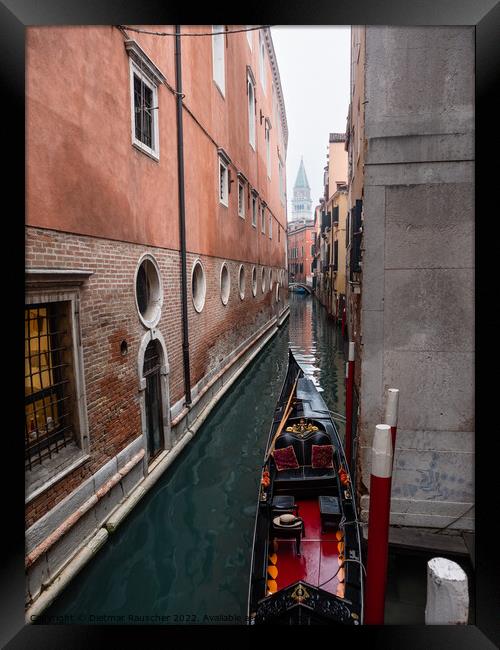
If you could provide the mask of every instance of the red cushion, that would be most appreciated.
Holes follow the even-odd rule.
[[[312,445],[312,457],[311,455],[312,468],[333,468],[333,445]]]
[[[293,446],[291,445],[282,449],[275,449],[273,452],[273,457],[278,471],[286,470],[291,469],[296,469],[299,467]]]

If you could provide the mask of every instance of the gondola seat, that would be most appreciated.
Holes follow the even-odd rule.
[[[275,490],[278,492],[285,489],[292,491],[305,489],[309,487],[313,489],[333,487],[336,475],[335,470],[335,459],[333,462],[334,468],[312,468],[312,449],[313,445],[319,446],[324,445],[331,445],[330,436],[324,431],[315,431],[303,436],[290,432],[284,432],[278,438],[275,445],[275,449],[283,449],[291,445],[294,450],[299,466],[297,469],[287,469],[276,471],[274,479]]]

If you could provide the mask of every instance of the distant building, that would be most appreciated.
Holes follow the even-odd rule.
[[[375,425],[384,421],[386,393],[389,386],[400,389],[399,417],[393,471],[391,524],[450,531],[474,530],[474,63],[474,27],[394,27],[369,26],[351,28],[351,98],[347,130],[349,161],[349,215],[347,233],[347,317],[349,339],[356,342],[356,393],[359,404],[357,464],[357,480],[362,520],[368,521],[371,449]]]
[[[347,153],[345,149],[346,136],[342,133],[329,133],[328,161],[324,171],[324,196],[321,205],[317,207],[315,224],[316,232],[315,294],[326,308],[329,315],[335,318],[341,318],[345,302],[346,286],[345,263],[345,235],[347,212]]]
[[[182,34],[201,34],[181,39],[182,96],[177,92],[175,36],[154,36],[111,26],[66,27],[35,27],[27,29],[27,166],[25,356],[26,393],[25,408],[27,603],[31,604],[123,501],[153,473],[159,476],[196,430],[203,416],[220,397],[237,371],[273,336],[288,314],[286,248],[286,191],[284,170],[288,134],[283,96],[269,28],[229,35],[227,26],[183,26]],[[173,33],[174,25],[156,25],[155,31]],[[178,172],[183,159],[184,179]]]

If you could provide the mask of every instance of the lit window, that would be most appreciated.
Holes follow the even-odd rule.
[[[213,79],[222,94],[225,95],[225,58],[224,54],[225,46],[225,38],[224,31],[224,25],[213,25],[212,28],[213,33],[212,40],[213,70]]]
[[[26,469],[31,470],[33,466],[55,455],[74,440],[72,405],[72,353],[71,328],[68,316],[68,302],[31,305],[25,309],[25,410],[26,422],[25,431]]]

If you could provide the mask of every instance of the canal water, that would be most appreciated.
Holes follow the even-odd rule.
[[[345,413],[344,373],[345,363],[340,332],[327,318],[324,308],[311,296],[290,293],[290,318],[244,372],[213,410],[193,440],[87,566],[74,579],[44,614],[51,622],[143,624],[148,623],[180,624],[245,623],[253,530],[262,461],[275,406],[286,373],[289,345],[308,376],[313,379],[330,409]],[[338,429],[343,437],[344,432],[341,424]]]
[[[290,294],[290,318],[244,372],[214,409],[192,441],[86,567],[76,577],[44,613],[40,622],[87,624],[236,624],[245,622],[253,531],[261,464],[274,410],[286,372],[288,348],[292,349],[307,375],[313,379],[330,409],[345,414],[345,355],[340,330],[327,318],[325,309],[310,295]],[[423,624],[426,598],[426,562],[431,556],[425,553],[406,552],[391,549],[389,555],[385,624]],[[453,558],[460,563],[472,581],[472,569],[467,557]],[[345,427],[338,422],[339,431],[343,439]],[[469,623],[473,622],[473,603]]]

